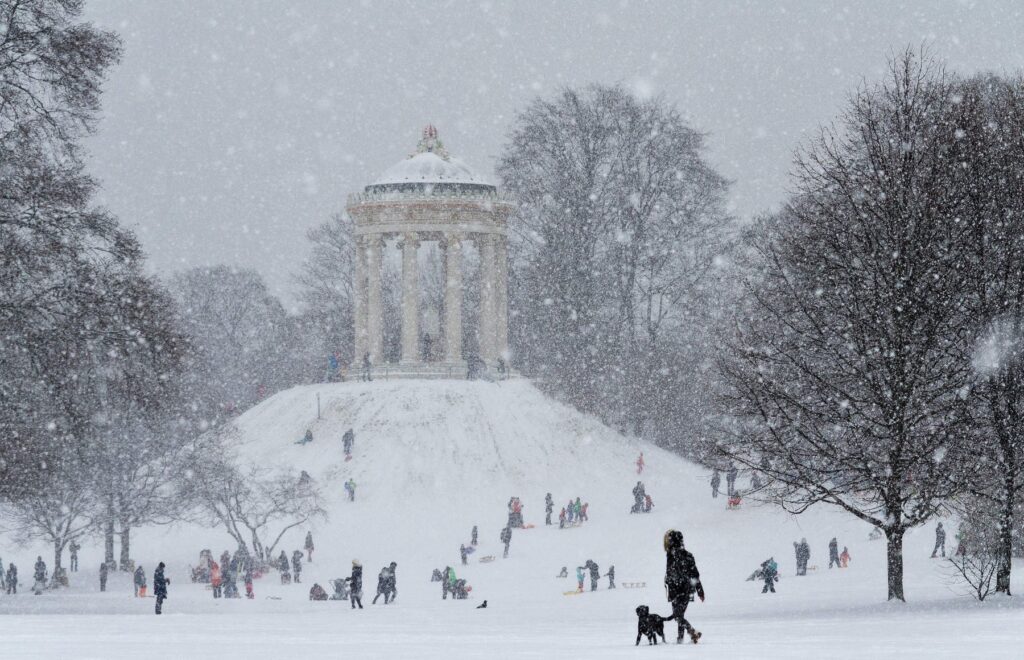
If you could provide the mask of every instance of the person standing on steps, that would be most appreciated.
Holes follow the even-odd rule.
[[[672,606],[672,616],[678,623],[677,642],[682,644],[684,632],[688,632],[693,643],[697,644],[702,634],[698,631],[686,620],[685,615],[691,596],[695,593],[702,603],[706,598],[693,555],[684,548],[683,534],[676,530],[669,530],[664,537],[664,546],[666,553],[666,568],[665,583],[669,601]]]
[[[833,562],[837,568],[841,567],[840,559],[839,555],[837,538],[833,537],[829,543],[829,569],[833,568]]]
[[[726,474],[727,480],[727,493],[730,497],[736,495],[735,483],[738,473],[738,471],[734,463],[730,463]]]
[[[721,481],[721,477],[720,472],[717,468],[715,468],[711,479],[712,495],[713,498],[717,498],[719,493],[719,489]]]
[[[506,526],[502,531],[500,535],[500,539],[504,546],[504,550],[503,557],[506,558],[508,557],[509,547],[512,534],[510,526]]]
[[[358,560],[352,560],[352,570],[351,575],[348,579],[350,586],[350,598],[351,608],[354,609],[358,606],[359,609],[364,609],[361,602],[362,592],[362,576],[363,570],[362,566]]]
[[[545,524],[548,525],[552,525],[552,520],[551,520],[553,509],[553,500],[552,495],[550,492],[546,494],[545,501],[545,511],[546,515]]]
[[[937,553],[941,550],[941,556],[945,558],[945,545],[946,533],[941,522],[939,522],[936,528],[935,535],[935,545],[932,553],[931,558],[935,558]]]
[[[165,564],[161,561],[154,573],[154,594],[156,598],[155,613],[159,616],[162,612],[162,606],[163,602],[168,596],[168,592],[167,587],[170,583],[170,579],[166,578],[164,574]]]
[[[100,591],[105,592],[107,583],[108,573],[109,569],[106,562],[102,562],[99,571]]]
[[[312,561],[312,555],[314,548],[313,538],[310,530],[306,536],[305,540],[304,547],[307,553],[307,561],[311,563]]]
[[[478,545],[478,530],[477,525],[473,525],[471,532],[471,545],[475,547]]]

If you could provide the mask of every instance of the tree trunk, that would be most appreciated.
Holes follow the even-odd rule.
[[[1015,456],[1004,449],[1004,457],[1011,456],[1004,478],[1003,499],[1003,510],[1000,516],[999,542],[997,551],[998,555],[998,562],[995,592],[1010,595],[1010,582],[1013,551],[1013,534],[1015,491],[1016,471],[1014,470]]]
[[[887,566],[888,588],[888,600],[896,599],[905,602],[903,586],[903,564],[902,547],[905,530],[885,528],[887,540]]]
[[[104,536],[105,546],[104,563],[110,568],[116,567],[114,559],[114,522],[112,510],[108,509],[107,519],[104,526]]]
[[[61,559],[64,542],[61,540],[54,540],[54,559],[53,570],[51,574],[52,578],[55,578],[58,574],[61,568]]]
[[[121,521],[120,532],[120,571],[130,571],[130,526],[126,521]]]

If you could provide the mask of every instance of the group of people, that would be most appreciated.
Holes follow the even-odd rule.
[[[589,503],[585,503],[581,502],[581,498],[577,497],[576,500],[570,499],[567,505],[562,508],[559,517],[559,527],[562,528],[580,524],[585,521],[589,520],[588,515],[588,511]]]
[[[652,509],[654,505],[652,498],[646,491],[646,489],[642,481],[638,481],[632,492],[634,499],[634,503],[629,513],[649,513]]]
[[[615,589],[615,569],[614,565],[610,566],[607,573],[603,576],[600,573],[599,566],[593,560],[587,559],[583,566],[576,567],[576,576],[578,584],[578,592],[583,592],[586,573],[589,573],[591,591],[596,591],[600,577],[607,577],[609,581],[608,585],[608,589]],[[567,568],[563,567],[561,572],[558,577],[567,577]]]
[[[435,569],[432,576],[432,581],[437,581],[441,582],[442,588],[442,599],[447,600],[449,592],[455,600],[467,599],[470,589],[465,579],[458,579],[452,566],[447,566],[442,571]]]

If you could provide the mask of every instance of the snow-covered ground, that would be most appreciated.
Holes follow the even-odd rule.
[[[979,605],[949,580],[944,562],[930,559],[933,528],[915,530],[906,537],[906,604],[886,604],[884,541],[869,541],[867,525],[827,508],[792,517],[774,508],[748,505],[728,512],[723,498],[711,499],[707,471],[638,440],[621,436],[592,419],[550,400],[525,381],[490,383],[406,381],[305,386],[277,394],[237,419],[242,455],[262,464],[308,470],[329,491],[330,519],[313,527],[317,549],[300,585],[281,586],[273,574],[256,582],[256,600],[213,600],[208,590],[187,580],[200,548],[234,549],[223,531],[186,526],[139,530],[132,553],[150,576],[157,561],[166,561],[172,582],[163,617],[152,616],[153,599],[133,599],[127,575],[113,575],[106,594],[98,594],[96,569],[103,554],[99,542],[86,543],[71,590],[1,597],[0,623],[2,657],[292,658],[297,657],[424,658],[609,658],[637,654],[687,654],[710,658],[1024,658],[1024,608],[1014,599],[994,598]],[[691,605],[688,619],[705,634],[698,648],[635,648],[635,606],[642,603],[665,615],[663,532],[681,528],[701,570],[708,601]],[[346,601],[309,602],[308,586],[347,575],[354,557],[365,565],[365,610],[353,612]],[[571,595],[576,580],[555,578],[562,565],[572,572],[587,559],[616,567],[618,589]],[[580,528],[561,530],[543,525],[543,497],[550,490],[558,508],[577,495],[590,504],[590,521]],[[431,569],[450,565],[474,587],[469,601],[442,601],[439,584],[430,582]],[[502,559],[498,537],[511,495],[522,497],[526,521],[537,527],[514,532],[509,559]],[[398,601],[392,605],[371,605],[378,570],[392,560],[398,562]],[[656,505],[652,514],[630,515],[636,456],[642,450],[648,465],[642,477]],[[782,577],[773,596],[745,578],[770,554],[779,561]],[[18,563],[25,584],[36,553],[49,560],[47,548],[17,548],[0,538],[0,557]],[[811,570],[807,577],[793,577],[793,541],[803,537],[812,544]],[[834,534],[854,557],[848,570],[827,569],[827,542]],[[468,567],[460,566],[458,548],[479,524],[481,546]],[[349,426],[357,432],[354,461],[342,461],[341,436]],[[357,501],[347,503],[341,483],[351,477],[357,482]],[[306,528],[285,537],[287,553],[301,547]],[[1024,594],[1023,566],[1017,567],[1013,589]],[[315,442],[302,446],[293,443],[311,428]],[[494,554],[495,562],[479,563],[478,557]],[[645,588],[623,588],[629,582],[645,583]],[[322,418],[315,414],[320,393]]]

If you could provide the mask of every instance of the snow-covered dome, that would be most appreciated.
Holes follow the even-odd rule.
[[[476,173],[460,160],[450,156],[437,136],[437,130],[432,126],[427,126],[424,131],[416,153],[390,167],[376,180],[365,188],[366,192],[440,191],[447,190],[472,190],[484,192],[495,192],[495,186],[486,179]]]

